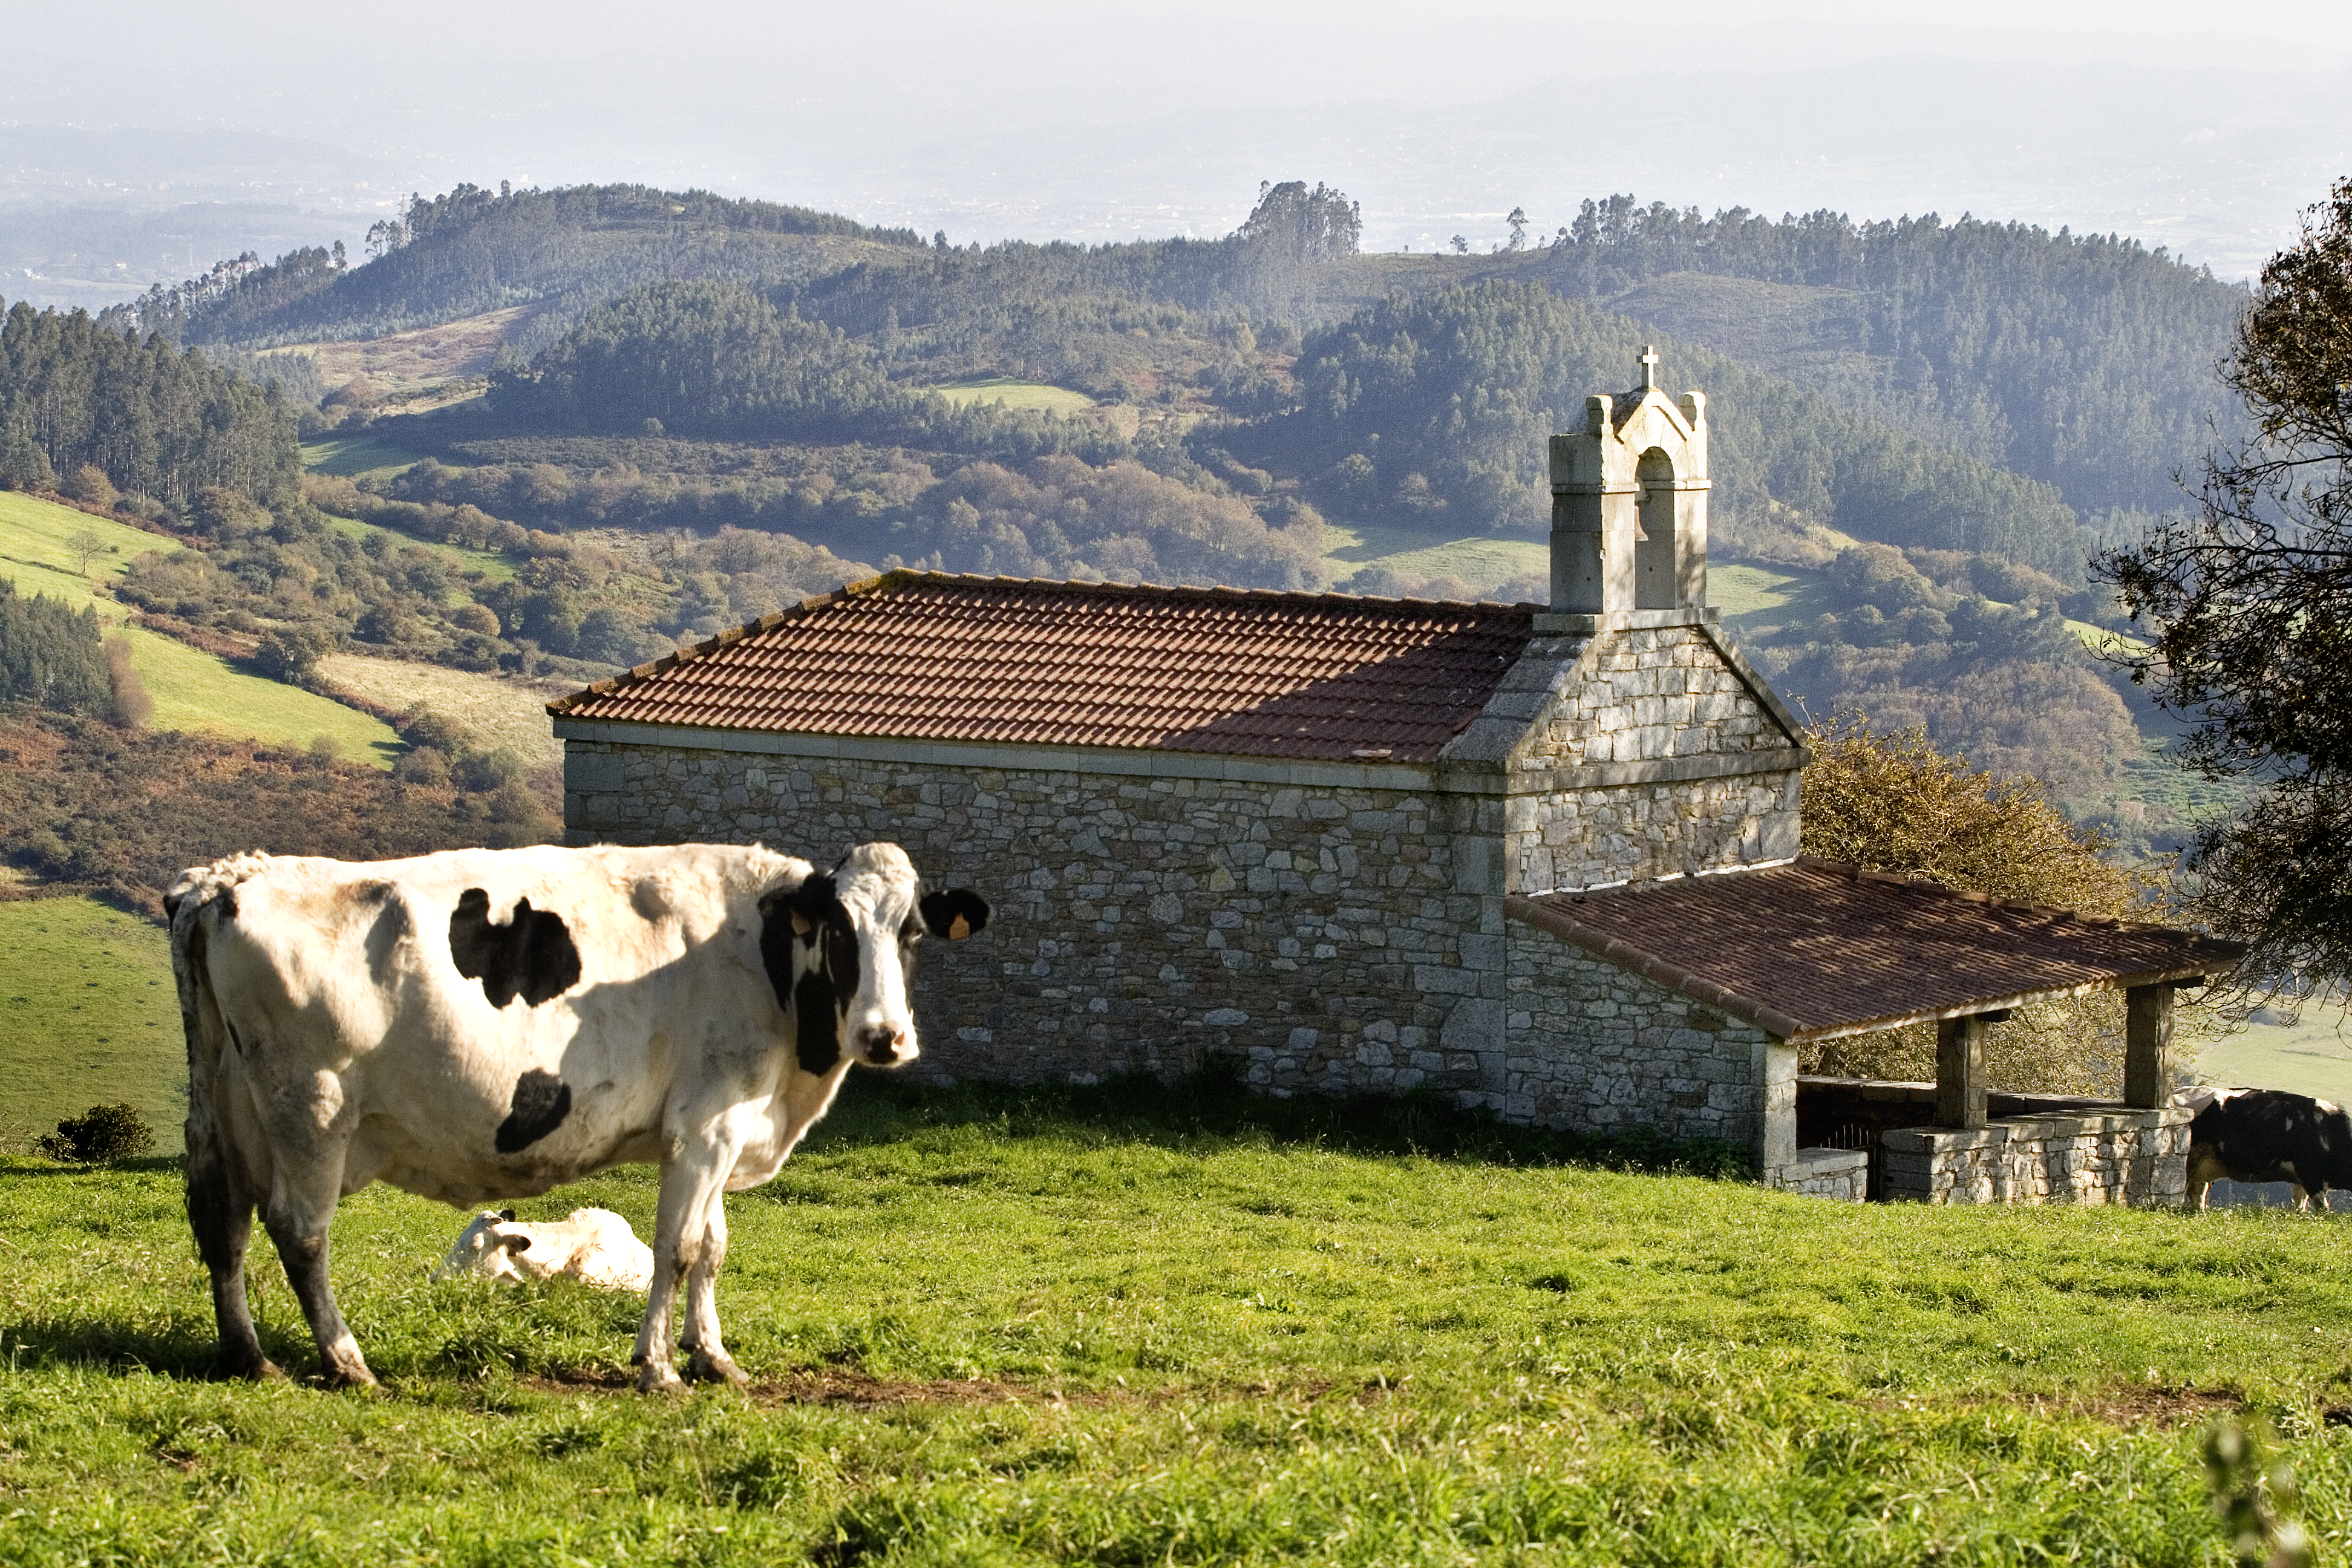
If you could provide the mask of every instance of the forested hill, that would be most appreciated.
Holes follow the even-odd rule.
[[[625,184],[495,192],[464,184],[439,197],[413,199],[402,218],[377,225],[370,238],[374,258],[356,267],[337,252],[314,247],[292,252],[266,266],[249,257],[106,313],[107,324],[163,331],[183,342],[265,347],[282,342],[381,336],[520,304],[554,301],[564,307],[541,330],[548,342],[593,305],[646,281],[698,278],[788,279],[833,271],[862,259],[913,250],[925,243],[910,229],[878,229],[805,208]]]
[[[2213,372],[2247,299],[2244,289],[2130,239],[1933,216],[1865,224],[1826,211],[1773,221],[1736,207],[1710,217],[1622,196],[1585,204],[1577,220],[1513,269],[1771,371],[1936,442],[2057,485],[2077,509],[2167,510],[2181,503],[2172,472],[2192,465],[2211,437],[2208,420],[2234,421],[2237,413]],[[1765,285],[1748,289],[1699,287],[1709,279]]]
[[[99,493],[123,492],[123,505],[144,515],[187,505],[208,488],[218,487],[268,501],[282,501],[299,493],[295,412],[278,394],[217,366],[197,351],[182,351],[160,334],[117,333],[100,327],[83,311],[35,310],[21,301],[8,310],[0,331],[0,488],[38,490],[64,483],[89,494],[92,474]]]
[[[1547,437],[1580,426],[1588,394],[1622,387],[1644,342],[1640,323],[1590,310],[1536,284],[1495,281],[1389,301],[1307,337],[1297,359],[1296,411],[1231,434],[1233,447],[1271,468],[1318,475],[1326,503],[1344,514],[1378,513],[1535,532],[1549,515]],[[1886,544],[1988,553],[2034,567],[2066,584],[2080,584],[2087,542],[2055,488],[1930,444],[1703,348],[1669,345],[1661,374],[1669,384],[1707,389],[1716,511],[1731,543],[1757,533],[1780,508]]]

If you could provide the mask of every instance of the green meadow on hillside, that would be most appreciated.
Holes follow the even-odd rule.
[[[390,543],[424,549],[439,555],[459,569],[480,571],[496,582],[511,581],[517,571],[515,561],[499,551],[474,548],[444,541],[433,541],[349,518],[326,513],[327,524],[338,531],[362,542],[372,535],[382,536]],[[456,587],[451,588],[450,603],[470,602],[471,595]]]
[[[85,898],[0,902],[0,949],[9,955],[0,975],[0,1148],[28,1152],[33,1136],[52,1131],[60,1118],[79,1115],[94,1104],[131,1103],[156,1131],[159,1152],[177,1150],[184,1114],[184,1048],[165,931],[148,921]]]
[[[341,1303],[386,1389],[375,1398],[206,1382],[212,1317],[166,1161],[104,1172],[0,1164],[12,1267],[0,1283],[8,1506],[0,1547],[11,1563],[2008,1563],[2218,1564],[2226,1561],[2198,1451],[2206,1422],[2229,1414],[2275,1430],[2326,1561],[2352,1539],[2351,1286],[2336,1222],[2279,1213],[1853,1207],[1769,1194],[1738,1183],[1405,1154],[1339,1140],[1281,1136],[1182,1100],[929,1089],[863,1079],[775,1183],[732,1197],[724,1324],[756,1386],[646,1399],[626,1390],[638,1298],[561,1282],[515,1289],[426,1279],[464,1216],[379,1186],[343,1202],[333,1258]],[[266,1347],[298,1377],[317,1363],[294,1305],[257,1236],[257,1313]],[[598,1203],[651,1231],[655,1183],[631,1169],[520,1205],[527,1219]]]
[[[367,714],[302,689],[243,673],[218,657],[158,634],[131,627],[132,663],[154,700],[153,728],[204,731],[301,749],[324,736],[347,758],[389,768],[401,745],[390,727]],[[18,492],[0,492],[0,567],[22,592],[65,599],[77,607],[94,604],[102,621],[121,623],[123,607],[93,589],[93,581],[121,575],[131,559],[145,552],[174,548],[170,540]],[[65,542],[86,528],[104,538],[109,550],[93,561],[90,576],[82,575]]]
[[[354,479],[372,473],[386,473],[407,468],[419,460],[418,455],[390,447],[371,434],[328,437],[304,444],[300,449],[304,468],[311,471]]]
[[[1042,383],[1024,381],[1009,377],[994,377],[922,388],[955,405],[999,404],[1010,409],[1036,411],[1068,416],[1090,410],[1097,405],[1094,398],[1082,392]]]

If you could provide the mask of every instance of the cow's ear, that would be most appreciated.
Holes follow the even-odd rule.
[[[832,918],[840,908],[836,884],[831,874],[812,874],[791,896],[789,904],[794,933],[806,939],[818,927]]]
[[[532,1243],[531,1237],[528,1234],[518,1233],[499,1238],[501,1247],[509,1253],[524,1252],[530,1249]]]
[[[516,1212],[512,1207],[499,1211],[498,1216],[502,1222],[512,1223],[516,1220]]]
[[[919,905],[927,929],[933,934],[950,940],[958,940],[985,928],[991,913],[989,903],[968,888],[925,893]]]

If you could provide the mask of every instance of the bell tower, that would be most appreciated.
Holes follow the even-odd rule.
[[[1695,391],[1673,399],[1656,382],[1659,354],[1652,345],[1640,357],[1641,384],[1620,398],[1600,394],[1588,398],[1582,430],[1551,437],[1550,609],[1553,615],[1613,616],[1622,612],[1692,610],[1706,605],[1706,497],[1709,489],[1705,395]]]

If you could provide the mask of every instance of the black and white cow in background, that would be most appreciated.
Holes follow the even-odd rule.
[[[768,1181],[833,1100],[850,1065],[903,1066],[919,1048],[907,995],[916,944],[926,932],[959,938],[985,925],[989,906],[969,889],[927,892],[900,848],[878,842],[856,847],[829,873],[757,846],[462,850],[373,865],[247,853],[184,872],[165,900],[191,1061],[186,1206],[211,1282],[225,1373],[272,1376],[248,1312],[242,1271],[257,1205],[321,1352],[331,1384],[374,1382],[334,1301],[328,1273],[329,1225],[339,1198],[378,1179],[467,1209],[633,1161],[660,1164],[655,1276],[635,1354],[643,1390],[676,1386],[670,1319],[683,1281],[688,1376],[746,1381],[720,1342],[714,1286],[727,1242],[722,1194]]]
[[[2187,1179],[2200,1208],[2205,1206],[2211,1182],[2222,1179],[2252,1184],[2291,1182],[2299,1206],[2308,1209],[2312,1194],[2317,1194],[2324,1208],[2330,1189],[2352,1190],[2352,1117],[2333,1102],[2278,1090],[2196,1087],[2177,1093],[2174,1103],[2194,1110]]]

